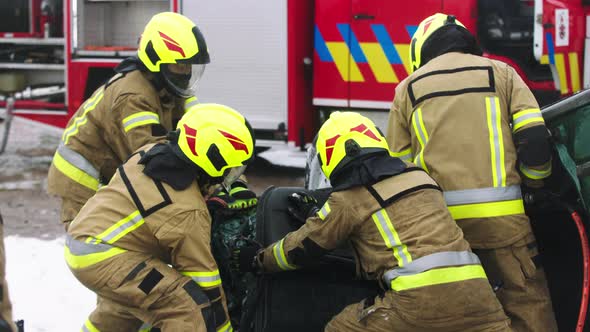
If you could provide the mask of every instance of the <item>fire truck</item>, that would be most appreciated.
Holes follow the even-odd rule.
[[[212,57],[199,91],[200,100],[229,104],[242,112],[252,121],[261,145],[272,145],[281,142],[300,147],[311,141],[320,122],[332,110],[353,110],[363,113],[384,127],[396,85],[409,74],[408,51],[411,37],[421,20],[435,12],[453,13],[477,37],[485,51],[485,56],[506,62],[513,66],[535,94],[541,104],[546,104],[590,86],[590,0],[552,0],[420,0],[415,3],[383,0],[325,0],[247,1],[228,0],[209,2],[202,0],[103,1],[95,0],[10,0],[21,7],[22,27],[15,23],[0,30],[0,41],[17,43],[27,39],[42,43],[63,38],[63,77],[60,83],[66,87],[62,100],[28,100],[24,93],[15,104],[14,114],[63,128],[82,102],[113,73],[113,68],[125,57],[134,54],[142,28],[153,14],[162,11],[179,11],[195,21],[206,36]],[[36,78],[47,74],[37,71]],[[63,32],[57,26],[63,23]]]

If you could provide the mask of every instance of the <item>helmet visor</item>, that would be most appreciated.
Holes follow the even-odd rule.
[[[169,91],[174,94],[180,97],[187,98],[196,94],[196,89],[197,85],[204,73],[206,64],[200,64],[181,63],[177,64],[167,64],[162,66],[162,73]]]
[[[228,193],[230,192],[231,186],[244,172],[247,166],[245,165],[244,165],[236,167],[230,168],[222,183],[223,186]]]

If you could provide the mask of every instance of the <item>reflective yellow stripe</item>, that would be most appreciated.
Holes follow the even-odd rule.
[[[289,264],[284,251],[283,246],[284,239],[283,239],[277,243],[273,246],[273,254],[274,256],[278,266],[283,270],[292,270],[297,268],[296,266]]]
[[[378,83],[398,83],[399,80],[392,67],[383,50],[383,49],[379,43],[360,43],[360,46],[368,61],[371,69]]]
[[[347,44],[342,42],[326,42],[326,45],[333,59],[340,74],[342,79],[346,82],[364,82],[364,78],[357,64],[353,59]]]
[[[566,94],[569,92],[565,65],[565,58],[563,53],[558,53],[554,55],[555,59],[555,67],[558,73],[558,75],[560,83],[560,88],[561,94]]]
[[[404,161],[411,161],[412,157],[412,151],[411,147],[398,152],[391,152],[391,156],[396,157]]]
[[[397,232],[394,227],[385,209],[381,209],[373,214],[372,218],[380,233],[385,243],[388,248],[392,249],[394,257],[396,258],[399,267],[402,267],[406,264],[412,262],[412,258],[408,250],[406,245],[402,243]]]
[[[145,323],[145,321],[140,328],[138,332],[150,332],[152,328],[152,327],[149,323]]]
[[[195,106],[199,104],[197,97],[193,96],[194,97],[187,98],[185,101],[184,107],[184,111],[185,113],[190,110],[193,106]]]
[[[497,97],[487,97],[485,101],[486,106],[487,119],[489,134],[491,157],[491,161],[493,184],[494,187],[506,186],[506,174],[504,158],[504,151],[503,136],[501,124],[501,112],[499,100]]]
[[[56,152],[53,159],[53,163],[58,170],[72,180],[94,191],[98,190],[99,184],[99,180],[89,175],[80,169],[73,165],[67,161],[57,152]]]
[[[221,327],[217,329],[217,332],[232,332],[233,330],[232,326],[230,321],[229,321]]]
[[[321,209],[317,212],[318,216],[321,220],[324,220],[327,216],[330,213],[331,209],[328,203],[329,202],[326,202]]]
[[[80,127],[84,125],[87,121],[87,116],[86,118],[87,113],[93,110],[98,104],[104,95],[104,89],[102,88],[96,92],[94,96],[88,99],[83,105],[83,113],[79,116],[73,121],[72,125],[66,128],[62,136],[62,140],[66,145],[68,142],[70,137],[78,133]]]
[[[426,171],[428,172],[428,169],[424,160],[424,156],[423,155],[425,146],[429,139],[423,120],[422,113],[422,109],[418,108],[414,113],[412,117],[414,130],[420,145],[420,150],[416,156],[413,163],[415,163]]]
[[[127,251],[123,249],[115,247],[109,250],[102,252],[93,253],[79,256],[72,254],[69,248],[66,245],[64,248],[64,255],[67,263],[70,268],[74,269],[78,269],[87,267],[103,261],[107,259]]]
[[[396,291],[401,291],[414,288],[461,281],[472,279],[487,279],[484,269],[481,265],[466,265],[468,266],[442,268],[436,269],[413,275],[396,277],[391,283],[391,288]]]
[[[102,233],[95,237],[99,240],[111,244],[112,244],[125,235],[141,226],[145,222],[139,211],[136,210],[132,213],[126,217],[122,219],[110,227]]]
[[[158,124],[160,123],[158,114],[151,112],[143,111],[145,112],[139,112],[131,115],[127,117],[122,120],[123,127],[125,132],[127,132],[132,129],[137,127],[142,126],[149,124]]]
[[[581,89],[580,84],[580,79],[579,72],[580,74],[578,59],[578,54],[574,52],[568,54],[569,60],[570,75],[572,86],[572,91],[573,93],[577,92]]]
[[[213,271],[206,271],[202,272],[190,271],[182,271],[181,274],[187,276],[191,277],[200,287],[209,287],[221,285],[221,280],[219,270]]]
[[[482,218],[495,217],[519,214],[524,214],[524,207],[522,199],[494,202],[449,206],[448,208],[453,218],[456,220],[471,218]]]
[[[410,44],[401,44],[395,43],[394,47],[398,53],[399,54],[409,54],[410,48]],[[412,73],[412,66],[411,64],[410,57],[406,56],[400,56],[401,59],[405,69],[408,75]]]
[[[541,113],[540,109],[526,109],[518,112],[513,115],[513,132],[517,132],[521,128],[531,123],[537,122],[544,123],[544,120]]]
[[[83,332],[100,332],[92,323],[89,319],[84,323],[84,325],[81,330]]]
[[[543,179],[546,178],[551,175],[552,171],[551,163],[548,163],[548,166],[543,169],[538,170],[529,168],[523,164],[521,163],[519,168],[523,175],[524,175],[528,178],[535,180]]]

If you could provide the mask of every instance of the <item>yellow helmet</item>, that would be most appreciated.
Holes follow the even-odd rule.
[[[178,146],[183,155],[191,162],[195,164],[211,177],[216,178],[227,177],[235,167],[242,171],[253,156],[254,140],[251,128],[245,118],[235,110],[227,106],[216,104],[205,104],[196,105],[190,108],[179,121],[177,127],[179,132],[178,139]]]
[[[205,66],[210,60],[207,46],[204,38],[197,26],[188,18],[180,14],[172,12],[164,12],[154,15],[145,27],[140,40],[138,51],[138,57],[145,67],[151,72],[162,73],[166,83],[172,88],[172,92],[182,97],[187,97],[193,94],[197,82],[203,74]]]
[[[341,168],[349,162],[360,156],[380,152],[384,152],[389,153],[388,144],[380,131],[371,120],[355,112],[333,112],[327,121],[323,124],[318,133],[315,144],[322,170],[326,177],[330,179],[331,175]]]
[[[426,42],[436,31],[445,26],[453,25],[461,27],[466,30],[465,26],[454,17],[456,16],[439,13],[437,13],[423,20],[419,25],[411,40],[410,50],[409,54],[411,66],[411,70],[415,71],[423,65],[422,52],[423,47]]]

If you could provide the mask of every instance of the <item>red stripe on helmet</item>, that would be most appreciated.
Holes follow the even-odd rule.
[[[233,148],[237,151],[245,151],[247,155],[249,152],[247,146],[244,142],[244,141],[233,135],[224,131],[220,130],[218,131],[229,141]]]
[[[161,32],[159,32],[159,33],[163,40],[166,46],[170,51],[174,51],[179,53],[182,57],[186,57],[184,51],[180,45],[174,40],[172,38]]]

